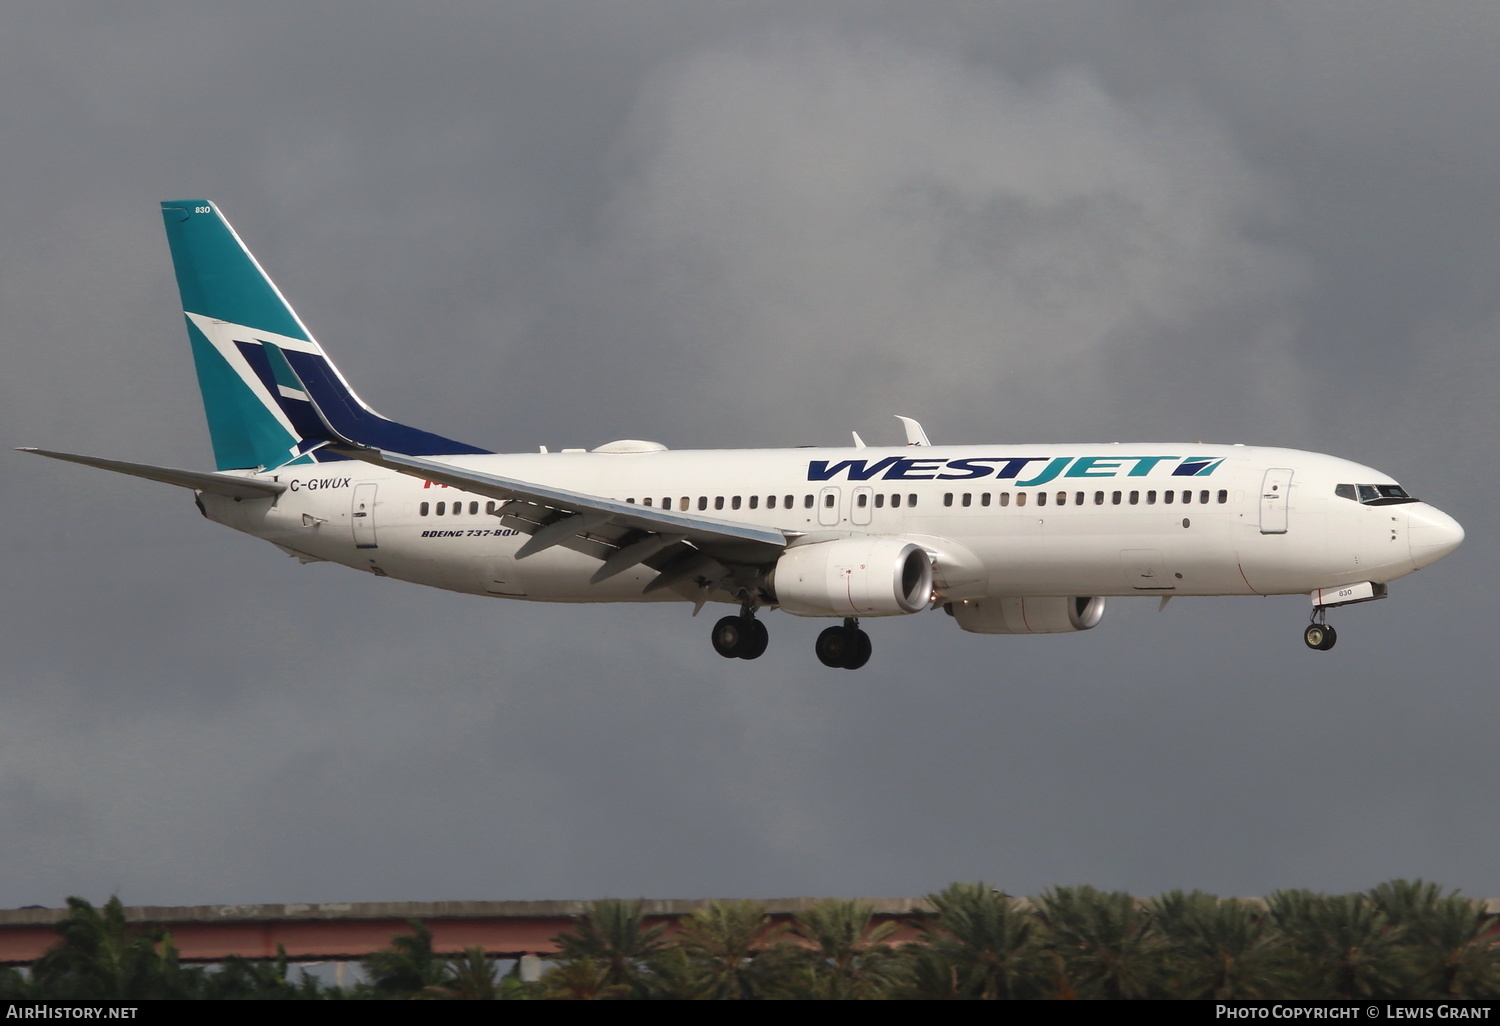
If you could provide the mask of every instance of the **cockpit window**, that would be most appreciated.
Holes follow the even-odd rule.
[[[1390,505],[1408,503],[1418,501],[1397,484],[1337,484],[1335,490],[1337,496],[1356,501],[1366,505]]]

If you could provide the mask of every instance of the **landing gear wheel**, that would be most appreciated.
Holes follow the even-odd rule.
[[[758,658],[765,652],[768,646],[768,631],[763,622],[753,618],[749,618],[748,623],[749,628],[744,649],[739,654],[739,658],[749,660]]]
[[[872,652],[872,645],[868,634],[861,629],[853,628],[854,641],[849,655],[843,665],[843,669],[854,670],[863,667],[868,661]]]
[[[1309,648],[1320,651],[1327,651],[1333,647],[1337,639],[1336,631],[1330,625],[1319,623],[1312,623],[1304,630],[1304,642]]]
[[[843,626],[832,626],[820,633],[815,644],[815,651],[819,660],[826,666],[832,668],[842,668],[850,653],[850,645],[851,639],[848,631]]]
[[[747,624],[756,622],[739,616],[725,616],[716,622],[712,630],[711,639],[716,652],[726,658],[739,658],[754,638],[753,629],[746,631]]]
[[[1320,651],[1327,651],[1333,648],[1337,639],[1337,631],[1330,625],[1324,625],[1325,636],[1319,648]]]
[[[814,648],[821,663],[831,668],[857,669],[865,665],[871,656],[872,646],[868,635],[856,626],[846,625],[826,628],[819,636]]]

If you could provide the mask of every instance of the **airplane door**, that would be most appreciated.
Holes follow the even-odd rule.
[[[863,526],[870,524],[872,519],[873,505],[873,488],[866,486],[854,488],[852,495],[852,504],[850,512],[851,521],[854,525]]]
[[[1271,468],[1266,471],[1263,481],[1260,503],[1260,533],[1265,534],[1283,534],[1287,533],[1288,517],[1287,511],[1290,486],[1294,471],[1286,468]]]
[[[839,507],[841,492],[841,488],[830,486],[822,489],[818,498],[818,523],[823,526],[837,526],[840,519],[840,511]]]
[[[356,484],[352,497],[351,520],[355,547],[363,549],[377,547],[374,514],[377,485],[373,483]]]

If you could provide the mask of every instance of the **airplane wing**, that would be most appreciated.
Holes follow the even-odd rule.
[[[271,498],[287,489],[285,484],[253,478],[236,476],[231,474],[190,471],[60,452],[27,447],[16,450],[173,485],[223,495],[236,499]]]
[[[596,584],[642,563],[660,573],[644,590],[649,592],[694,580],[702,587],[717,587],[734,577],[736,568],[758,567],[774,562],[797,534],[601,498],[595,495],[499,476],[433,459],[350,445],[333,445],[332,451],[367,463],[505,502],[500,514],[502,522],[532,536],[516,553],[521,559],[559,544],[604,560],[592,579]]]

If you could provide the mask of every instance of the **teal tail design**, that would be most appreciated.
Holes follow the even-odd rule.
[[[298,316],[213,203],[202,200],[164,202],[161,206],[218,470],[273,469],[284,465],[343,458],[317,449],[335,438],[416,455],[479,453],[488,451],[397,424],[372,411],[354,394]],[[314,401],[338,420],[344,430],[334,437]]]

